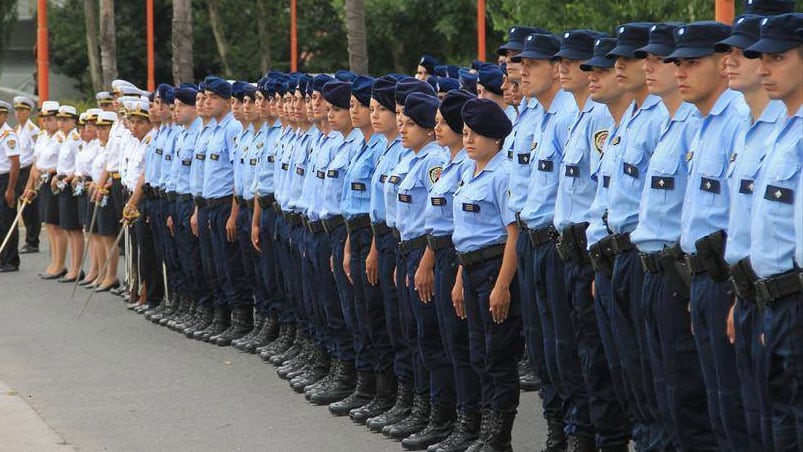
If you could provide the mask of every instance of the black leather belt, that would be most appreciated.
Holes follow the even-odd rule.
[[[258,197],[260,207],[264,210],[265,209],[272,206],[275,201],[275,197],[272,193],[267,195],[261,196]]]
[[[192,198],[194,197],[190,194],[176,194],[176,200],[182,202],[183,202],[194,199]]]
[[[272,206],[275,212],[280,215],[283,215],[283,212],[279,203],[279,202],[274,200],[274,201],[272,204]]]
[[[464,267],[464,268],[479,264],[499,257],[504,254],[505,244],[497,244],[499,245],[494,245],[475,251],[464,253],[457,253],[456,258],[458,263]]]
[[[194,203],[196,207],[203,208],[207,206],[207,200],[204,198],[200,196],[195,196],[194,199]]]
[[[314,234],[318,234],[324,231],[323,222],[319,220],[314,221],[310,221],[308,217],[304,217],[304,225],[308,231]]]
[[[344,219],[340,214],[336,216],[322,220],[322,222],[324,229],[327,233],[331,233],[335,231],[339,227],[345,224]]]
[[[401,237],[400,232],[397,228],[390,228],[390,230],[396,240],[399,241]]]
[[[755,281],[754,286],[756,302],[761,309],[782,298],[799,293],[803,290],[803,271],[797,269],[780,275]]]
[[[231,202],[231,196],[225,196],[223,197],[207,199],[207,205],[210,207],[214,207],[232,203]]]
[[[301,214],[294,212],[286,212],[284,213],[283,214],[283,218],[290,223],[294,225],[303,225],[303,220]]]
[[[642,269],[645,273],[658,273],[663,272],[659,260],[659,253],[640,253],[639,257]]]
[[[687,272],[691,275],[696,275],[704,272],[707,270],[702,258],[695,254],[688,254],[683,257],[686,263]]]
[[[538,246],[555,240],[559,235],[558,231],[554,228],[553,224],[548,226],[540,229],[527,229],[527,234],[533,246]]]
[[[410,240],[402,241],[399,244],[399,251],[402,256],[406,255],[410,253],[415,250],[420,249],[427,246],[428,239],[428,235],[423,235]]]
[[[445,249],[453,248],[454,246],[451,235],[437,236],[427,235],[427,244],[429,248],[436,252]]]
[[[165,193],[165,197],[168,201],[173,202],[176,200],[176,196],[177,196],[175,191],[170,191]]]
[[[345,219],[345,223],[347,230],[349,234],[367,228],[371,226],[370,216],[367,214],[359,215],[353,218],[349,219]]]
[[[372,223],[371,226],[374,236],[379,236],[390,232],[391,230],[387,225],[387,224],[383,222],[380,222],[376,223]]]
[[[628,251],[634,249],[635,247],[630,240],[630,233],[624,233],[622,234],[611,234],[611,247],[613,251],[614,255],[618,255]]]

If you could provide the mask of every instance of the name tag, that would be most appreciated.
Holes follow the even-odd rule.
[[[754,191],[754,181],[749,179],[742,179],[740,182],[740,186],[739,193],[744,194],[752,195]]]
[[[379,179],[380,183],[384,183],[388,180],[387,175],[382,174]]]
[[[433,206],[444,206],[448,203],[447,202],[446,198],[442,197],[431,197],[430,199],[432,207]]]
[[[674,177],[667,177],[653,176],[651,182],[651,188],[659,190],[674,190],[675,181]]]
[[[471,203],[462,203],[462,211],[469,212],[477,213],[480,212],[480,205]]]
[[[326,174],[328,178],[338,178],[339,176],[339,171],[337,170],[328,170]]]
[[[633,178],[638,179],[639,177],[639,170],[636,166],[623,162],[623,173]]]
[[[289,169],[289,164],[287,163],[282,163],[280,167],[281,169],[286,171],[287,170]]]
[[[720,194],[720,183],[718,180],[704,177],[701,177],[700,190],[707,192],[716,194]]]
[[[388,180],[391,184],[396,185],[400,183],[401,179],[399,176],[393,175],[395,176],[390,176],[390,178]]]
[[[198,160],[202,161],[205,160],[206,157],[205,154],[196,154],[195,158]]]
[[[508,159],[511,159],[511,161],[514,155],[514,152],[511,150],[512,151],[508,151],[507,154]]]
[[[410,195],[406,194],[398,194],[398,201],[404,203],[410,203],[412,202],[412,198]]]
[[[182,166],[191,166],[191,159],[186,159],[181,161]]]
[[[778,202],[786,204],[792,204],[794,201],[794,190],[787,188],[770,185],[768,185],[765,192],[764,199],[771,201]]]
[[[519,164],[525,165],[529,164],[530,160],[530,154],[517,154],[517,160]]]
[[[351,185],[351,190],[356,191],[364,191],[366,190],[366,186],[364,183],[360,182],[352,182]]]
[[[245,162],[244,158],[240,158],[240,164],[244,164],[244,160]]]
[[[172,155],[170,154],[168,154],[164,156],[164,159],[167,161],[172,161]]]
[[[214,161],[218,161],[221,155],[212,153],[211,155],[210,153],[210,159]]]
[[[325,172],[320,170],[316,171],[316,177],[320,179],[324,179],[325,177]]]
[[[270,155],[267,157],[267,161],[271,163],[274,163],[275,161],[275,157],[274,155]]]
[[[565,170],[565,176],[568,177],[579,177],[580,173],[579,172],[579,166],[577,165],[566,165]]]
[[[603,178],[603,186],[604,188],[608,188],[610,183],[610,176],[604,175]]]
[[[554,164],[552,161],[548,160],[539,160],[538,163],[538,170],[544,172],[552,172],[554,168]]]
[[[305,169],[301,167],[297,166],[295,172],[296,174],[300,176],[304,176],[305,172]]]
[[[163,150],[161,149],[156,149],[155,152],[157,155],[161,155],[163,154]]]
[[[257,163],[257,159],[254,158],[249,160],[249,164],[252,166],[256,166],[258,162]]]

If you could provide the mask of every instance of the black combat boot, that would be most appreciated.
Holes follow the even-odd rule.
[[[210,338],[210,342],[214,342],[219,346],[226,346],[230,345],[232,340],[240,338],[249,333],[253,328],[254,315],[253,306],[249,305],[245,305],[235,307],[231,315],[231,323],[229,328],[214,339]]]
[[[551,416],[547,421],[548,432],[547,433],[547,440],[544,448],[542,452],[564,452],[567,448],[567,437],[564,430],[564,419],[560,416]]]
[[[402,446],[408,450],[425,450],[431,445],[442,441],[448,437],[452,431],[454,426],[455,412],[455,406],[451,404],[436,403],[431,406],[429,420],[425,428],[419,432],[413,434],[402,440]]]
[[[350,361],[341,361],[337,374],[334,376],[330,385],[318,392],[313,393],[308,401],[317,405],[327,405],[343,399],[349,396],[355,388],[356,382],[356,371],[354,367],[354,362]]]
[[[189,295],[186,296],[188,308],[186,312],[182,315],[177,318],[172,320],[167,323],[167,325],[171,330],[180,331],[186,326],[195,318],[195,314],[197,307],[196,301],[192,299]]]
[[[205,329],[197,332],[193,335],[196,339],[205,341],[209,343],[210,337],[218,335],[227,329],[230,324],[230,309],[226,306],[222,305],[215,307],[212,323]]]
[[[269,362],[272,357],[278,354],[281,354],[287,351],[293,344],[296,333],[296,323],[288,323],[283,325],[284,327],[284,333],[280,332],[279,337],[263,350],[260,354],[260,358]]]
[[[466,452],[478,452],[482,451],[489,441],[493,432],[495,425],[495,414],[491,409],[482,409],[481,415],[480,430],[479,436],[466,450]]]
[[[283,379],[289,380],[303,373],[312,358],[313,346],[312,341],[305,335],[303,335],[300,344],[300,352],[293,358],[288,360],[281,366],[277,370],[277,375]]]
[[[367,404],[372,400],[376,393],[376,381],[374,372],[359,372],[357,375],[357,383],[355,389],[349,396],[342,400],[330,404],[329,409],[330,413],[335,416],[347,416],[352,409],[361,407]]]
[[[324,350],[317,348],[314,349],[312,363],[305,373],[290,380],[290,385],[295,392],[299,393],[303,393],[305,387],[313,385],[324,378],[328,374],[330,366],[330,358],[328,353]]]
[[[271,364],[278,367],[282,365],[287,361],[297,356],[302,351],[304,336],[303,328],[296,327],[294,337],[292,337],[292,341],[290,347],[283,352],[276,354],[270,358]]]
[[[595,443],[595,439],[593,437],[586,435],[568,435],[568,443],[567,452],[596,452],[597,450]]]
[[[198,306],[196,309],[195,316],[180,330],[187,338],[193,338],[196,331],[206,328],[212,321],[214,310],[213,306],[207,306]]]
[[[462,411],[457,411],[457,418],[454,429],[450,435],[443,441],[427,448],[428,452],[463,452],[476,441],[479,437],[480,432],[481,414],[480,410],[472,410]]]
[[[275,315],[268,315],[263,323],[262,327],[252,340],[247,343],[244,342],[242,350],[249,353],[255,353],[258,348],[263,347],[273,342],[279,335],[279,324]]]
[[[412,409],[410,415],[405,418],[400,422],[384,427],[382,431],[384,435],[394,439],[400,440],[421,431],[428,425],[430,412],[429,391],[415,394]]]
[[[150,306],[144,309],[144,311],[142,307],[134,310],[139,313],[144,315],[145,319],[150,320],[151,317],[164,311],[168,306],[164,298],[155,306]]]
[[[382,432],[385,427],[399,422],[410,414],[412,407],[414,396],[414,389],[412,385],[399,382],[396,394],[395,404],[388,410],[377,416],[366,419],[366,425],[372,432]]]
[[[514,413],[504,413],[496,412],[494,415],[494,425],[490,436],[485,445],[481,450],[483,452],[512,452],[511,439],[512,429],[516,414]],[[592,451],[596,450],[592,448]]]
[[[356,424],[365,424],[368,419],[379,415],[392,408],[396,398],[396,379],[392,369],[387,369],[376,373],[375,377],[376,381],[376,393],[373,399],[367,404],[361,407],[353,409],[348,413],[350,417]]]
[[[265,320],[265,316],[258,313],[254,313],[253,328],[244,336],[240,338],[232,340],[231,345],[235,348],[244,352],[243,345],[252,340],[261,330],[263,326]]]
[[[174,302],[175,305],[177,301],[177,308],[171,313],[167,314],[163,313],[162,318],[158,322],[160,326],[166,326],[169,321],[176,319],[184,314],[188,311],[189,307],[188,298],[183,294],[178,293],[175,295],[176,299]],[[153,317],[151,320],[154,321]]]
[[[305,398],[309,401],[313,395],[326,390],[332,385],[335,378],[339,373],[339,368],[343,365],[343,361],[336,359],[331,360],[331,361],[328,373],[320,380],[304,387]]]

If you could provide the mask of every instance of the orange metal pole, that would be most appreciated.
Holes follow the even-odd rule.
[[[49,98],[49,51],[47,21],[47,0],[37,0],[37,69],[38,93],[40,104]]]
[[[735,17],[735,7],[734,0],[715,0],[715,19],[720,22],[730,25],[734,23],[733,22]]]
[[[291,71],[297,71],[298,66],[297,33],[297,0],[291,0],[291,12],[290,10],[291,18],[290,42],[291,46],[290,52],[291,62]]]
[[[485,8],[485,0],[478,0],[477,5],[477,44],[478,42],[477,59],[480,61],[485,61],[486,57],[486,31]]]
[[[153,0],[146,0],[146,23],[147,29],[146,34],[147,38],[147,90],[153,92],[155,89],[155,72],[154,49],[154,9]]]

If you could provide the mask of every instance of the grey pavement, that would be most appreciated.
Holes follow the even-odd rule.
[[[326,408],[311,405],[276,375],[274,367],[230,347],[219,347],[188,339],[166,328],[153,325],[126,308],[120,298],[107,294],[96,294],[80,320],[77,315],[89,292],[80,287],[74,299],[69,297],[73,285],[40,280],[36,275],[47,266],[47,250],[45,245],[39,254],[23,256],[20,272],[0,275],[0,393],[14,397],[10,402],[0,397],[0,440],[0,451],[76,450],[83,451],[312,451],[400,451],[402,445],[344,419],[331,416]],[[537,450],[543,443],[547,432],[536,393],[523,393],[514,430],[514,450]],[[36,444],[54,445],[59,448],[37,448]],[[15,421],[20,428],[8,428]],[[10,403],[16,409],[4,410]]]

